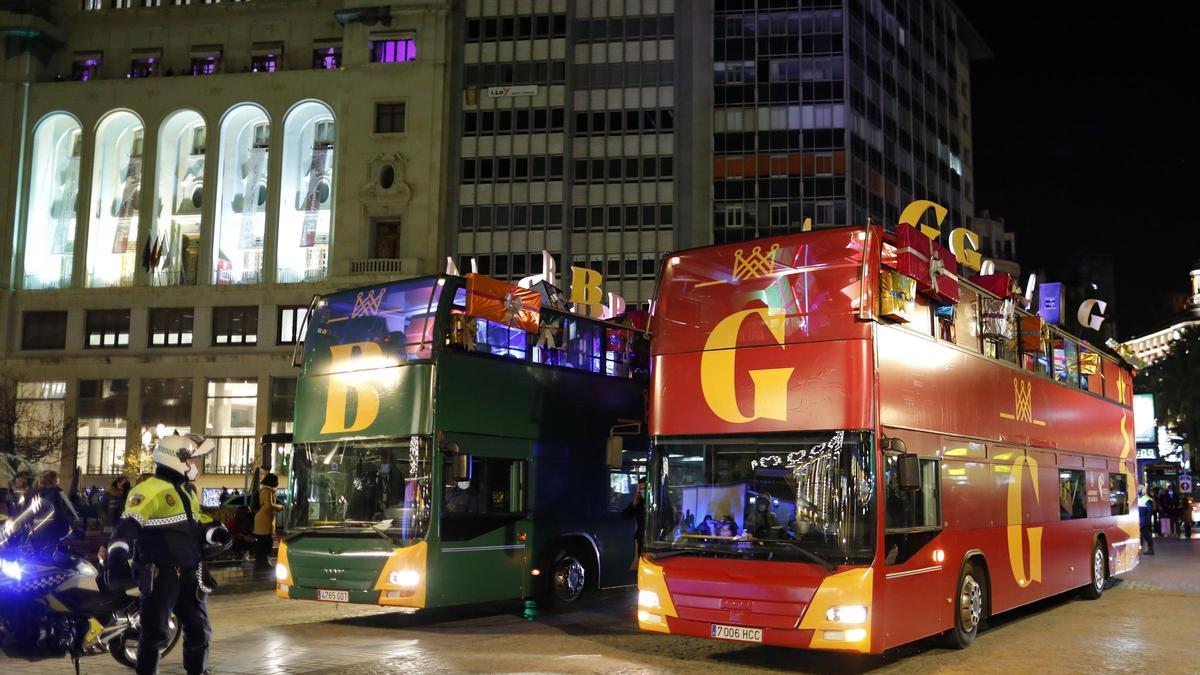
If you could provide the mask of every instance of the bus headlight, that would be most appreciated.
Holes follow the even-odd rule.
[[[868,612],[866,607],[862,606],[851,605],[849,606],[836,606],[829,608],[826,614],[827,621],[846,624],[860,624],[866,622]]]
[[[413,588],[417,586],[420,580],[418,572],[413,570],[398,570],[390,573],[388,581],[392,585],[407,588]]]
[[[278,562],[275,567],[275,574],[278,581],[284,581],[288,578],[289,572],[287,565],[281,562]]]
[[[656,592],[649,590],[640,590],[638,596],[638,607],[651,608],[656,609],[660,607],[660,603],[658,595]]]

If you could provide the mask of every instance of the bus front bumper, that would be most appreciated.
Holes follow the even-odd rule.
[[[422,608],[426,606],[427,571],[426,564],[427,543],[423,541],[413,545],[394,549],[387,557],[374,583],[365,588],[348,587],[333,575],[342,570],[333,567],[323,568],[321,573],[294,570],[289,560],[288,546],[280,543],[276,572],[275,594],[280,598],[397,607]]]

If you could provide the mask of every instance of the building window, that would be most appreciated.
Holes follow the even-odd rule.
[[[308,101],[297,106],[286,116],[283,129],[284,133],[280,213],[278,221],[277,281],[282,283],[324,280],[326,274],[331,222],[335,159],[335,127],[332,109],[319,101]]]
[[[145,56],[143,57],[136,57],[131,61],[130,74],[130,78],[140,78],[153,77],[159,73],[160,63],[161,58],[157,56]]]
[[[83,11],[98,11],[103,9],[103,0],[83,0],[82,7]]]
[[[22,314],[22,350],[60,350],[65,348],[68,311],[27,311]]]
[[[282,67],[284,46],[280,41],[272,43],[256,43],[252,45],[250,71],[255,72],[275,72]]]
[[[89,475],[115,475],[124,473],[126,449],[126,427],[129,380],[81,380],[79,384],[78,417],[76,436],[77,442],[77,465],[81,473]]]
[[[279,325],[277,339],[277,343],[282,345],[303,342],[307,328],[308,306],[283,306],[278,308],[279,316],[278,315]]]
[[[89,53],[87,54],[76,54],[72,67],[72,79],[76,81],[88,81],[96,79],[98,75],[98,70],[102,62],[102,53]]]
[[[138,258],[137,234],[143,173],[143,126],[139,116],[127,111],[117,111],[104,117],[97,127],[92,183],[91,218],[88,227],[86,267],[88,287],[123,287],[132,285]]]
[[[257,344],[258,318],[258,306],[246,306],[244,307],[216,307],[213,311],[213,345],[220,346],[250,344]]]
[[[204,177],[206,161],[206,128],[204,119],[196,111],[180,110],[167,117],[159,131],[157,173],[155,179],[160,200],[146,255],[142,255],[141,262],[149,271],[151,284],[155,286],[195,285],[198,275],[201,222],[205,191]]]
[[[297,383],[297,378],[274,378],[270,379],[270,420],[272,433],[289,433],[293,431],[294,411]]]
[[[190,346],[193,341],[193,332],[194,312],[193,308],[159,308],[149,310],[149,347],[184,346]]]
[[[314,47],[312,69],[323,70],[335,70],[341,68],[342,50],[340,44],[336,45]]]
[[[219,72],[222,58],[222,51],[219,47],[211,48],[205,48],[202,47],[193,49],[191,53],[190,68],[191,75],[195,76],[215,74]]]
[[[377,103],[375,107],[375,133],[401,133],[405,131],[405,103]]]
[[[14,421],[7,431],[11,433],[17,447],[25,447],[30,450],[29,456],[34,459],[34,469],[57,469],[67,435],[65,408],[66,383],[61,381],[16,382],[12,406],[9,410]]]
[[[416,49],[415,40],[410,38],[402,39],[392,39],[375,39],[370,41],[370,60],[374,63],[396,63],[410,61],[416,59]]]
[[[207,383],[206,416],[206,434],[216,442],[216,449],[205,458],[204,472],[214,474],[245,474],[255,459],[258,383],[252,379],[209,379]]]
[[[1084,471],[1059,469],[1060,491],[1060,520],[1087,518],[1086,497],[1084,483]]]
[[[216,216],[216,235],[213,271],[217,285],[260,283],[263,264],[271,125],[266,113],[261,107],[251,104],[240,104],[227,112],[221,123]]]
[[[36,127],[32,148],[31,180],[24,241],[24,272],[23,289],[63,288],[71,285],[82,145],[81,127],[71,114],[59,112],[46,116]]]
[[[400,258],[402,229],[400,220],[380,220],[374,222],[374,258],[391,259]]]
[[[130,310],[126,309],[116,310],[90,310],[86,311],[85,340],[85,348],[127,348],[129,342]]]
[[[193,381],[189,378],[154,379],[142,378],[141,403],[142,438],[154,441],[167,435],[191,433],[192,405],[193,395],[192,391]]]

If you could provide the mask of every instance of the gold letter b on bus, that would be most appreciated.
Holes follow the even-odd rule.
[[[1029,569],[1027,575],[1024,561],[1023,520],[1023,467],[1028,466],[1034,490],[1035,501],[1040,501],[1038,482],[1038,464],[1033,457],[1021,456],[1016,458],[1011,470],[1007,502],[1007,538],[1010,564],[1015,582],[1023,589],[1033,581],[1042,582],[1042,527],[1028,527],[1029,553]]]
[[[320,434],[357,432],[365,429],[375,422],[379,412],[380,395],[369,377],[372,367],[382,367],[383,353],[379,343],[362,342],[334,346],[330,348],[331,356],[330,375],[328,379],[327,402],[324,422]],[[348,425],[346,421],[349,394],[352,389],[355,393],[357,402],[353,419]],[[356,369],[354,361],[359,361],[362,365]]]

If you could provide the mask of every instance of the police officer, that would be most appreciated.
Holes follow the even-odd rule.
[[[156,673],[161,648],[168,644],[168,618],[173,610],[183,629],[183,663],[188,675],[206,674],[211,627],[207,614],[205,598],[209,590],[203,583],[202,558],[205,545],[221,545],[229,540],[229,534],[221,524],[200,513],[198,500],[186,487],[187,481],[195,479],[198,470],[195,461],[215,448],[214,441],[190,434],[185,436],[169,436],[159,440],[153,452],[156,471],[154,476],[137,485],[128,493],[124,512],[118,521],[107,549],[106,578],[113,580],[130,575],[130,561],[136,570],[141,597],[141,634],[137,650],[137,674],[142,675]]]

